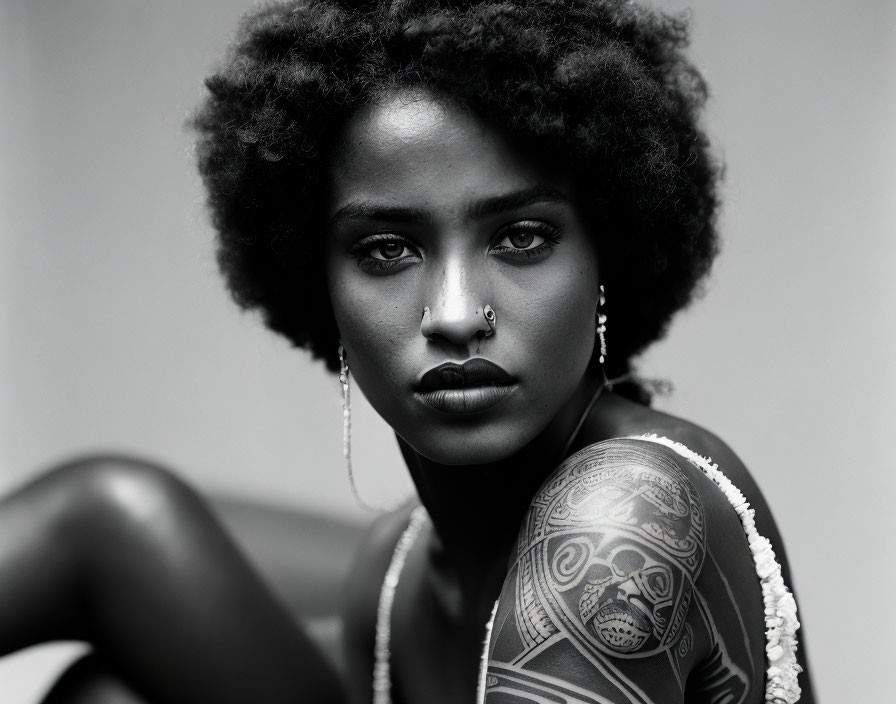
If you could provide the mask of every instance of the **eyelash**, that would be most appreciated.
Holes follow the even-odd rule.
[[[405,238],[391,233],[381,233],[365,237],[354,244],[348,252],[358,260],[358,266],[374,273],[387,272],[398,266],[405,266],[408,262],[409,256],[398,257],[391,259],[381,259],[371,256],[374,251],[387,244],[398,244],[415,253],[413,258],[420,258],[413,244]]]
[[[503,258],[517,259],[521,257],[527,259],[540,258],[552,250],[560,242],[560,230],[546,222],[538,220],[526,220],[513,223],[500,229],[494,239],[499,242],[519,233],[531,233],[543,239],[542,243],[530,248],[508,247],[499,245],[492,247],[492,252],[499,252]]]
[[[503,227],[496,233],[490,251],[505,260],[529,260],[543,257],[552,250],[560,241],[560,230],[546,222],[537,220],[526,220],[512,223]],[[407,238],[391,233],[380,233],[367,236],[356,242],[348,252],[358,260],[358,266],[372,273],[385,273],[407,265],[412,260],[418,260],[420,255],[415,245]],[[530,232],[543,239],[542,243],[530,248],[520,248],[493,243],[499,243],[515,234]],[[390,259],[383,259],[372,256],[377,249],[388,244],[399,245],[409,250],[413,254]]]

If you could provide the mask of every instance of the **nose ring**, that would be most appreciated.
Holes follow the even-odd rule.
[[[428,306],[424,306],[421,319],[421,334],[429,340],[435,331],[433,323],[430,309]]]
[[[494,336],[496,327],[496,315],[494,309],[489,305],[485,305],[482,309],[482,313],[488,328],[487,330],[481,330],[486,338]],[[429,306],[424,306],[421,317],[421,332],[423,336],[429,338],[435,332],[435,328]]]
[[[489,331],[485,333],[485,337],[489,337],[495,334],[496,324],[496,314],[490,305],[485,305],[483,309],[483,314],[489,327]]]

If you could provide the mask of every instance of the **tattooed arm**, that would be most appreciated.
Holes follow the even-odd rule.
[[[640,440],[612,440],[587,447],[562,464],[531,503],[518,540],[516,556],[503,587],[490,640],[485,699],[489,704],[533,702],[585,702],[649,704],[690,701],[735,703],[754,700],[761,689],[762,667],[755,666],[756,640],[749,642],[737,597],[726,589],[725,573],[708,548],[706,490],[693,466],[670,449]],[[728,533],[741,541],[733,546],[748,555],[743,534]],[[752,597],[759,589],[754,577],[746,593]],[[751,599],[751,623],[755,623],[755,599]],[[737,556],[738,571],[746,563]]]

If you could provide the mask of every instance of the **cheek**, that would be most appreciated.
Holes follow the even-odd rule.
[[[353,265],[330,267],[330,296],[341,340],[348,354],[350,370],[366,394],[369,390],[376,395],[382,395],[381,389],[389,390],[397,385],[401,378],[399,371],[402,356],[395,353],[400,349],[402,340],[407,338],[413,315],[405,296],[396,291],[389,295],[384,295],[382,290],[363,278],[356,276],[352,270]]]
[[[550,284],[540,287],[538,296],[534,299],[528,315],[528,325],[532,341],[541,354],[550,357],[553,367],[564,370],[574,368],[583,370],[590,359],[594,345],[596,321],[595,314],[597,291],[596,274],[588,267],[576,267],[571,273],[564,271],[559,273]]]

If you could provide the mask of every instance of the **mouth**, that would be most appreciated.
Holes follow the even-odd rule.
[[[474,358],[460,365],[453,363],[445,363],[427,371],[422,377],[416,387],[415,396],[426,405],[441,412],[454,414],[475,413],[486,410],[498,404],[516,389],[516,379],[498,365],[482,358]]]

